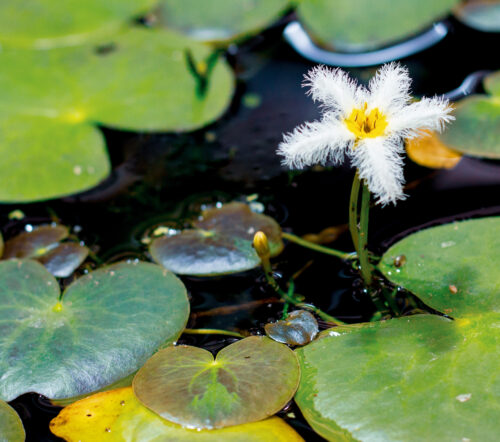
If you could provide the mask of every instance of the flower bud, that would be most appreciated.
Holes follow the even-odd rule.
[[[268,239],[265,233],[261,231],[255,233],[253,241],[253,246],[261,260],[269,259],[270,255],[270,251],[269,246]]]

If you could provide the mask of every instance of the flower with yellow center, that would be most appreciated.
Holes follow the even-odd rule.
[[[309,87],[309,93],[315,101],[320,101],[323,115],[320,121],[308,122],[296,128],[293,132],[284,135],[284,141],[279,145],[278,154],[284,157],[283,164],[292,168],[302,168],[309,165],[317,164],[340,163],[346,154],[358,170],[360,178],[365,181],[371,193],[378,198],[377,202],[383,204],[394,203],[399,199],[404,199],[403,188],[403,164],[404,140],[421,136],[424,130],[441,131],[444,125],[455,118],[449,114],[452,109],[447,100],[438,97],[432,98],[423,98],[417,102],[413,102],[410,92],[411,81],[407,69],[396,63],[391,63],[382,67],[371,80],[367,89],[350,79],[345,72],[339,69],[331,69],[321,66],[314,68],[306,75],[304,86]]]

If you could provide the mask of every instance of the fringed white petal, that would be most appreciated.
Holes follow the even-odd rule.
[[[397,113],[411,101],[410,88],[411,84],[411,80],[407,69],[399,64],[393,62],[382,66],[371,80],[369,86],[368,109],[377,108],[385,114],[390,115]]]
[[[345,72],[340,69],[332,69],[320,65],[310,70],[307,74],[303,83],[303,87],[309,87],[308,95],[311,95],[314,101],[318,101],[322,103],[322,107],[335,114],[346,117],[355,107],[359,107],[366,92],[364,88],[358,85],[356,81],[352,80]]]
[[[350,152],[353,164],[358,170],[360,178],[365,180],[369,190],[377,199],[377,203],[384,205],[391,203],[395,204],[397,200],[406,199],[403,190],[404,179],[403,172],[403,160],[400,155],[404,150],[403,144],[401,139],[397,137],[392,138],[380,137],[375,138],[366,138],[360,141],[356,148]]]
[[[347,129],[345,125],[331,115],[326,115],[322,121],[310,122],[298,127],[292,132],[284,135],[284,140],[279,146],[277,153],[283,156],[282,164],[292,168],[300,169],[306,166],[316,164],[337,163],[341,162],[344,157],[345,151],[354,141],[354,135]]]
[[[397,134],[405,138],[413,138],[422,135],[423,130],[442,131],[445,125],[456,118],[450,114],[453,109],[447,100],[439,97],[433,98],[423,98],[419,101],[408,105],[397,114],[391,116],[388,120],[389,123],[388,130],[389,134]]]

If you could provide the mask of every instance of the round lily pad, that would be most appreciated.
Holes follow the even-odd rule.
[[[300,375],[296,358],[293,352],[286,346],[273,341],[266,337],[254,337],[244,339],[226,347],[220,351],[215,359],[209,351],[194,347],[180,346],[163,349],[154,355],[139,371],[133,381],[134,392],[141,402],[164,418],[189,428],[207,429],[218,428],[261,420],[278,412],[294,395]]]
[[[176,235],[157,238],[150,244],[150,252],[154,260],[177,274],[207,276],[234,273],[248,270],[260,266],[260,259],[252,246],[254,234],[258,231],[262,231],[267,235],[272,256],[278,255],[284,247],[281,238],[281,230],[278,224],[270,217],[252,212],[247,204],[234,202],[221,207],[205,210],[197,221],[193,223],[193,229],[185,230]]]
[[[455,15],[460,21],[473,28],[485,32],[500,32],[500,2],[497,0],[470,0],[456,8]]]
[[[160,3],[160,21],[164,26],[181,32],[196,40],[218,42],[225,42],[241,38],[258,32],[276,20],[289,6],[289,0],[212,0],[208,2],[201,2],[197,0],[165,0]]]
[[[386,441],[463,440],[494,440],[500,429],[500,424],[497,417],[500,404],[500,378],[498,374],[498,347],[500,343],[500,315],[486,312],[478,317],[454,321],[433,315],[422,315],[354,326],[338,327],[323,333],[323,337],[296,351],[301,365],[301,381],[295,399],[304,415],[315,431],[329,440]]]
[[[131,388],[124,388],[97,394],[80,401],[62,410],[58,416],[51,421],[50,428],[53,433],[69,442],[77,442],[83,440],[100,440],[106,433],[106,440],[120,442],[125,440],[147,442],[153,441],[218,442],[223,440],[230,441],[253,442],[299,442],[303,440],[293,429],[280,418],[274,417],[263,421],[235,426],[227,428],[203,431],[187,429],[161,418],[140,403],[135,396]]]
[[[500,313],[500,297],[496,296],[500,291],[500,273],[498,269],[498,251],[500,247],[500,217],[487,217],[443,225],[423,230],[408,236],[395,244],[385,252],[379,267],[382,272],[388,279],[414,293],[428,305],[437,310],[454,317],[458,317],[492,311]],[[398,256],[405,256],[404,265],[394,262]]]
[[[297,13],[301,21],[317,41],[323,45],[341,51],[352,52],[373,49],[387,45],[410,36],[424,30],[434,22],[446,16],[461,0],[398,0],[397,5],[391,0],[354,0],[301,0],[298,4]]]
[[[25,433],[22,422],[18,415],[13,408],[9,406],[6,402],[0,400],[0,441],[5,442],[25,442]]]
[[[34,261],[9,260],[0,262],[0,369],[0,397],[8,401],[26,392],[36,392],[55,399],[72,397],[92,392],[125,377],[139,368],[162,343],[174,341],[182,331],[188,318],[189,308],[185,287],[176,276],[161,267],[148,263],[120,263],[100,269],[82,277],[70,285],[61,296],[58,283],[42,265]]]
[[[493,72],[495,73],[490,74],[484,78],[484,87],[487,92],[492,95],[498,97],[500,97],[500,71]]]
[[[315,318],[311,313],[304,310],[296,310],[289,314],[285,320],[278,321],[274,323],[265,324],[265,329],[267,336],[276,341],[294,346],[301,345],[305,345],[312,341],[318,332],[318,324]]]
[[[421,137],[413,139],[407,141],[406,148],[407,153],[410,159],[421,166],[437,169],[450,169],[455,167],[460,161],[463,155],[445,146],[434,133],[428,133]]]
[[[62,2],[57,0],[24,0],[21,4],[16,0],[1,0],[0,5],[0,43],[4,46],[44,49],[60,46],[77,45],[113,32],[134,18],[149,11],[158,0],[108,0],[104,2],[100,0],[66,0]]]

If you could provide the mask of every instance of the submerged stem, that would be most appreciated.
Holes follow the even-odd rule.
[[[191,329],[188,328],[184,329],[183,333],[190,334],[201,334],[199,335],[207,334],[214,334],[225,335],[240,338],[244,338],[244,336],[239,333],[225,330],[215,329]]]
[[[342,259],[349,259],[351,260],[356,258],[356,254],[344,252],[338,250],[316,244],[299,237],[293,234],[284,232],[282,234],[282,238],[286,239],[297,244],[310,249],[323,253],[338,257]]]

